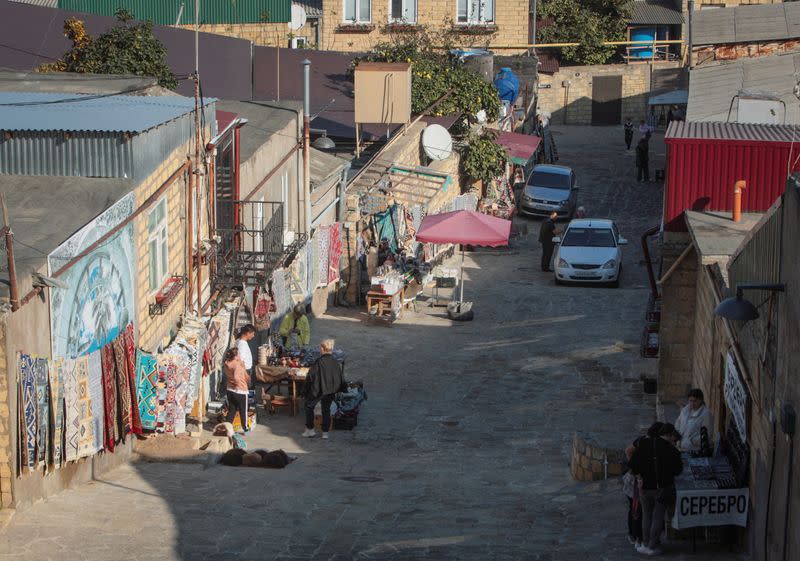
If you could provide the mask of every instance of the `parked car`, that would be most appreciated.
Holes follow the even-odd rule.
[[[558,236],[553,239],[558,245],[555,255],[555,265],[554,272],[556,284],[568,282],[593,283],[607,283],[618,288],[622,271],[622,246],[627,244],[627,240],[621,237],[614,221],[606,219],[575,219],[570,222],[562,236]]]
[[[539,216],[548,216],[551,212],[556,211],[559,218],[572,218],[576,208],[578,187],[574,171],[570,168],[565,166],[545,164],[541,164],[534,167],[526,183],[519,200],[519,209],[521,213]]]

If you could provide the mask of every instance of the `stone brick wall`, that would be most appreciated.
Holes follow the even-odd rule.
[[[660,351],[658,365],[658,401],[683,401],[692,383],[693,340],[695,335],[695,314],[698,268],[698,256],[693,248],[662,285],[662,297],[663,301],[660,326]],[[684,240],[666,240],[662,250],[663,261],[662,269],[665,273],[669,270],[689,243],[688,234],[684,234]]]
[[[323,0],[323,23],[321,48],[327,50],[364,52],[368,51],[377,43],[388,40],[389,34],[383,29],[389,22],[389,2],[385,0],[374,0],[372,4],[371,23],[364,31],[352,32],[337,30],[343,23],[343,0]],[[459,33],[459,46],[473,46],[490,47],[494,45],[511,46],[528,44],[529,9],[527,1],[513,0],[496,0],[495,23],[496,32],[489,35],[475,35],[468,33]],[[418,0],[418,9],[417,24],[436,30],[445,30],[454,27],[456,16],[456,0]],[[503,54],[512,54],[526,50],[524,49],[503,49]]]
[[[783,54],[800,50],[800,40],[793,40],[789,41],[734,44],[701,46],[693,48],[695,66],[712,63],[747,58],[754,58],[778,54]]]
[[[651,69],[674,68],[679,64],[671,62],[662,62],[651,65],[643,63],[562,67],[559,72],[552,75],[540,75],[539,98],[539,107],[544,111],[552,113],[552,123],[559,124],[588,125],[592,120],[592,98],[593,76],[622,76],[622,100],[621,123],[628,115],[636,122],[646,116],[647,103],[651,89]],[[564,86],[564,82],[569,82],[568,87]]]
[[[273,46],[288,47],[290,43],[290,35],[300,38],[305,38],[310,47],[317,47],[318,37],[318,21],[309,19],[302,28],[293,32],[286,23],[258,23],[236,24],[206,24],[200,26],[200,32],[222,35],[251,41],[254,45],[263,46]],[[194,30],[194,26],[189,25],[180,25],[181,28]]]
[[[625,460],[624,451],[619,449],[602,447],[589,436],[575,432],[573,438],[570,468],[570,472],[573,478],[580,481],[596,481],[622,475]]]

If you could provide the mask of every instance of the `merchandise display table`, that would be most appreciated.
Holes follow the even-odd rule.
[[[732,525],[746,527],[749,497],[749,488],[737,488],[735,473],[727,459],[723,456],[709,458],[705,457],[694,458],[683,454],[684,468],[682,474],[675,481],[677,499],[672,525],[676,529]]]
[[[377,317],[386,317],[391,318],[392,316],[399,317],[402,306],[404,295],[404,289],[403,288],[392,294],[387,294],[375,291],[369,291],[367,294],[367,307],[368,313]]]

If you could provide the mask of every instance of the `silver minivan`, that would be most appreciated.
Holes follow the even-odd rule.
[[[519,209],[522,213],[539,216],[548,216],[551,212],[556,211],[559,218],[572,218],[577,205],[577,195],[578,187],[574,171],[570,167],[548,164],[539,164],[534,167],[521,194],[519,201]]]

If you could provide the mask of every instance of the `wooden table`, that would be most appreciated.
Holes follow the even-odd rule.
[[[298,395],[298,388],[299,382],[304,382],[306,378],[309,368],[305,367],[295,368],[287,366],[269,366],[257,365],[255,370],[256,374],[256,381],[267,386],[266,391],[268,392],[273,386],[277,384],[279,389],[282,382],[286,382],[291,404],[291,416],[296,415],[300,398]]]
[[[374,306],[376,309],[376,317],[391,317],[396,308],[398,315],[402,309],[402,305],[404,294],[404,289],[402,288],[393,294],[387,294],[376,291],[369,291],[367,294],[367,310],[370,314]]]

